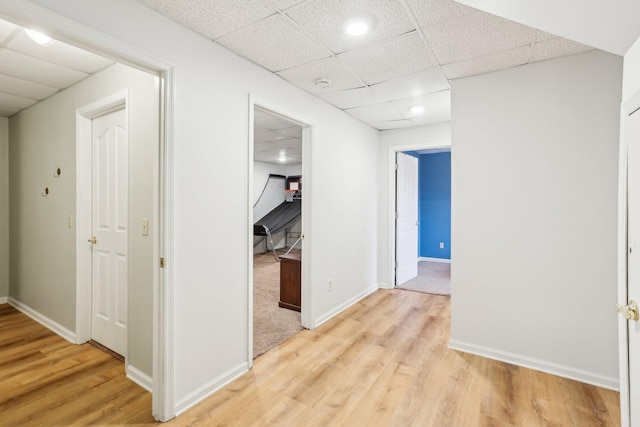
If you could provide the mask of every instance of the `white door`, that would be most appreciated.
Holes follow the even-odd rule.
[[[397,153],[396,194],[396,209],[397,213],[396,232],[396,287],[417,276],[418,272],[418,177],[418,158],[402,153]]]
[[[628,304],[633,301],[640,303],[640,111],[637,111],[628,117],[625,123],[627,147],[627,162],[628,166],[627,173],[627,242],[628,246],[627,257],[627,301],[621,301]],[[630,402],[630,418],[632,427],[640,427],[640,322],[632,318],[628,322],[628,363]],[[626,347],[620,351],[627,351]]]
[[[128,266],[128,134],[126,124],[126,110],[123,108],[92,120],[92,170],[92,216],[94,241],[92,259],[92,339],[121,355],[125,356],[127,345],[127,288]]]

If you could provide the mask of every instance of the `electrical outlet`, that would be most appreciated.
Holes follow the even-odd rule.
[[[442,249],[444,249],[444,243],[442,242],[439,243],[439,248]]]
[[[328,291],[331,292],[333,288],[332,279],[329,279],[328,282]]]

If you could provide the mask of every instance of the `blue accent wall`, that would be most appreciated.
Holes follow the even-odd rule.
[[[426,257],[446,259],[451,259],[450,245],[451,241],[451,152],[420,155],[419,160],[419,257]],[[444,243],[444,249],[439,248],[440,242]]]

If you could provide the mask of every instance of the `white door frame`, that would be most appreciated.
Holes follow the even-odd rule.
[[[249,94],[249,101],[248,176],[247,187],[247,211],[248,215],[247,234],[247,274],[248,280],[247,357],[248,368],[253,367],[253,235],[252,231],[254,223],[253,210],[254,126],[254,109],[258,108],[268,113],[285,119],[302,127],[302,146],[303,154],[302,165],[303,187],[301,228],[303,237],[301,295],[301,325],[308,329],[313,329],[313,307],[311,295],[311,248],[313,237],[310,232],[311,226],[312,181],[311,170],[312,150],[314,146],[315,128],[313,121],[297,113],[251,94]]]
[[[631,113],[640,114],[640,111],[636,112],[640,107],[640,91],[621,105],[621,115],[619,157],[618,202],[618,252],[617,256],[618,262],[618,304],[628,305],[627,278],[627,247],[628,243],[627,236],[627,200],[628,142],[626,138],[626,123]],[[626,427],[630,426],[630,395],[629,372],[629,362],[628,353],[629,349],[628,334],[628,321],[622,316],[618,314],[618,331],[619,353],[621,426]]]
[[[92,339],[92,251],[91,244],[86,241],[93,235],[92,212],[92,172],[93,168],[92,153],[92,120],[122,108],[125,109],[126,128],[129,129],[128,98],[128,90],[125,89],[117,93],[91,103],[76,110],[76,210],[75,214],[76,224],[76,344],[82,344]],[[123,356],[127,362],[129,345],[127,343],[127,350]]]
[[[395,266],[396,258],[396,222],[395,218],[396,202],[396,186],[395,182],[396,176],[395,164],[396,160],[396,153],[400,152],[442,148],[451,148],[451,141],[445,141],[429,143],[416,143],[404,145],[392,146],[388,147],[388,163],[387,167],[388,173],[388,197],[387,201],[388,219],[388,240],[387,244],[389,257],[388,264],[387,288],[394,289],[396,282]]]
[[[158,148],[160,161],[157,167],[157,224],[153,224],[159,232],[154,247],[154,258],[157,262],[154,267],[153,280],[153,385],[152,412],[154,417],[163,422],[175,417],[173,365],[173,317],[172,278],[173,182],[173,135],[175,86],[174,79],[174,68],[172,64],[142,49],[138,48],[32,3],[21,0],[3,0],[0,4],[0,17],[21,26],[33,26],[45,31],[55,39],[71,44],[130,66],[158,75],[160,79],[160,139]],[[165,268],[160,267],[160,257],[166,260]]]

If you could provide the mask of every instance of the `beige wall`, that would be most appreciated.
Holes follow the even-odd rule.
[[[9,146],[8,123],[8,118],[0,118],[0,298],[9,296],[9,183],[9,157],[8,150]]]
[[[76,293],[76,241],[75,218],[73,228],[68,228],[68,217],[76,214],[76,109],[125,89],[129,90],[130,175],[129,180],[130,227],[129,244],[129,363],[150,376],[152,372],[152,317],[153,237],[156,231],[151,228],[149,237],[140,236],[140,218],[154,218],[155,205],[153,196],[157,161],[158,127],[158,85],[156,77],[121,65],[115,65],[10,118],[11,238],[11,297],[70,330],[75,331]],[[60,178],[53,178],[53,172],[60,166],[62,172]],[[41,195],[46,186],[50,191],[48,198]]]

